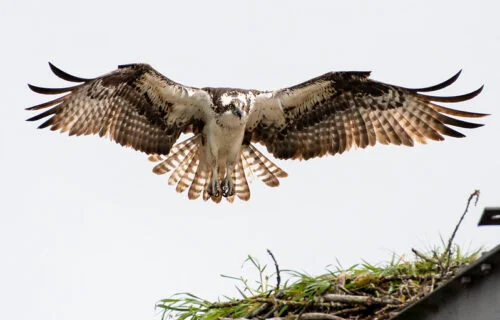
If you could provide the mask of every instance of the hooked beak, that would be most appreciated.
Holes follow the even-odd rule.
[[[235,107],[232,111],[232,113],[240,119],[241,119],[242,115],[242,113],[240,109],[236,108]]]

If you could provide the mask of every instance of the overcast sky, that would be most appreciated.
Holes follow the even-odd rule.
[[[188,291],[208,299],[235,294],[234,283],[218,274],[254,276],[251,269],[240,269],[248,253],[269,264],[266,248],[272,249],[281,267],[318,274],[338,259],[345,267],[364,259],[373,263],[390,259],[392,252],[409,255],[411,247],[428,248],[439,244],[439,236],[448,237],[464,208],[468,196],[475,188],[481,189],[481,199],[466,218],[456,240],[465,248],[492,247],[500,241],[500,229],[475,227],[484,206],[500,206],[499,115],[500,27],[498,1],[383,2],[337,1],[226,1],[79,1],[6,1],[0,4],[2,74],[0,194],[0,319],[154,319],[154,303],[175,293]],[[167,184],[168,177],[153,174],[145,155],[96,137],[70,137],[47,130],[36,130],[36,124],[23,121],[32,114],[23,108],[47,101],[48,97],[29,92],[26,83],[49,87],[69,85],[49,72],[48,60],[67,72],[84,77],[95,77],[115,69],[118,64],[147,62],[174,81],[194,86],[225,86],[262,89],[273,89],[293,85],[332,70],[371,70],[373,79],[409,87],[429,86],[444,80],[463,68],[461,78],[442,95],[467,93],[485,84],[483,93],[471,101],[451,106],[469,111],[491,113],[491,117],[478,120],[487,126],[473,130],[461,129],[468,137],[409,147],[378,146],[337,156],[307,161],[275,161],[290,175],[274,190],[257,181],[251,185],[252,198],[247,203],[236,200],[234,204],[191,201]]]

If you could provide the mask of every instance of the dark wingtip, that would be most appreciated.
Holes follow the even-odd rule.
[[[480,94],[484,87],[484,85],[481,86],[481,87],[474,91],[466,94],[455,96],[445,96],[447,97],[432,96],[420,94],[418,95],[430,101],[443,102],[461,102],[472,99],[473,98]]]
[[[484,88],[484,84],[482,85],[481,86],[478,90],[475,90],[479,92],[478,93],[479,95],[480,91],[481,93]]]
[[[67,73],[58,68],[50,62],[48,62],[50,68],[55,75],[67,81],[74,82],[86,82],[91,80],[93,79],[88,79],[74,76]]]
[[[439,90],[444,88],[454,83],[459,77],[462,71],[462,69],[460,69],[456,74],[447,80],[441,83],[432,86],[421,88],[414,88],[408,89],[408,90],[416,92],[427,92]]]
[[[39,87],[35,86],[28,83],[29,84],[27,84],[30,90],[34,92],[39,93],[38,89],[42,89]]]
[[[57,106],[53,108],[45,111],[39,114],[29,118],[25,121],[36,121],[48,116],[55,114],[59,109],[59,106]]]
[[[67,96],[63,96],[58,98],[41,104],[26,108],[24,109],[27,110],[38,110],[53,106],[62,102],[67,98]]]
[[[59,88],[45,88],[36,86],[29,84],[28,83],[28,87],[33,91],[37,93],[44,94],[50,94],[48,95],[54,94],[58,94],[67,92],[72,90],[79,86],[79,85],[71,87]]]

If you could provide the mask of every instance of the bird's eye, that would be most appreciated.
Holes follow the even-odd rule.
[[[236,107],[235,106],[232,102],[230,105],[229,103],[229,109],[232,110]]]

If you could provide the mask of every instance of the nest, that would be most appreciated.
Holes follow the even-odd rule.
[[[287,271],[288,280],[281,286],[281,272],[272,252],[268,251],[274,262],[276,272],[272,275],[264,274],[266,267],[261,265],[255,258],[249,256],[247,260],[259,271],[259,280],[255,288],[250,287],[248,279],[231,277],[243,283],[243,288],[237,287],[242,297],[239,299],[229,298],[225,301],[210,302],[191,294],[183,294],[162,300],[156,305],[162,312],[162,319],[191,320],[254,320],[261,319],[284,320],[377,320],[390,319],[395,316],[410,304],[423,298],[455,275],[461,268],[470,264],[479,256],[479,250],[469,254],[463,254],[458,246],[453,246],[453,240],[473,198],[478,199],[480,191],[476,190],[469,197],[466,208],[447,243],[440,249],[435,249],[426,254],[414,249],[415,259],[407,261],[403,255],[397,259],[394,255],[391,261],[382,266],[376,266],[365,262],[346,269],[341,268],[316,277],[297,272]],[[276,277],[276,283],[273,287],[268,281]]]
[[[296,272],[286,272],[291,278],[280,288],[280,272],[276,264],[277,270],[274,274],[278,281],[274,288],[269,288],[268,281],[271,277],[262,274],[266,268],[261,266],[253,257],[248,258],[261,273],[260,279],[268,279],[257,283],[257,288],[251,289],[244,278],[237,279],[246,285],[239,289],[242,299],[230,299],[226,301],[211,302],[189,294],[162,300],[156,306],[163,310],[163,319],[170,318],[181,320],[231,320],[262,319],[285,320],[369,320],[390,319],[407,306],[427,295],[452,277],[461,268],[469,264],[477,258],[478,252],[462,256],[457,246],[453,257],[444,252],[439,254],[435,250],[430,256],[415,250],[416,260],[406,261],[402,258],[393,260],[382,268],[366,263],[354,266],[346,270],[339,270],[315,277]]]

